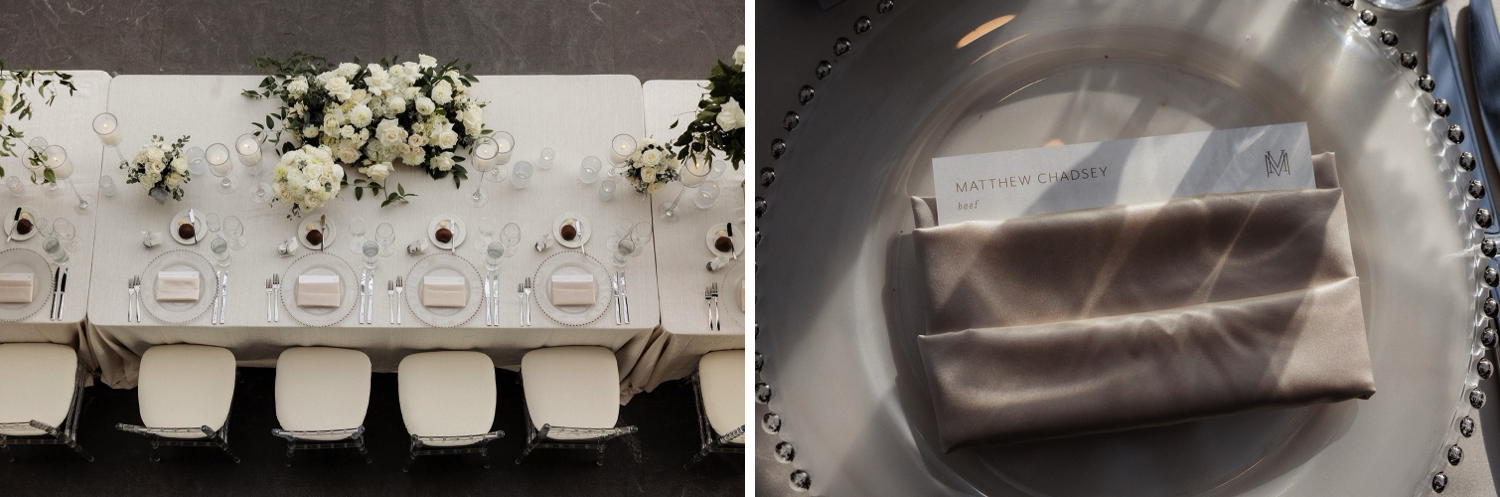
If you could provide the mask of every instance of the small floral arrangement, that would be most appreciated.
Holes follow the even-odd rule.
[[[740,45],[733,55],[733,64],[727,64],[721,60],[712,69],[704,95],[698,105],[698,111],[674,144],[679,150],[676,157],[680,160],[686,160],[690,156],[706,163],[710,160],[713,151],[719,151],[737,170],[745,159],[745,112],[742,106],[745,101],[745,46]],[[675,122],[670,126],[675,129],[679,122]]]
[[[299,149],[294,149],[282,155],[274,171],[272,187],[276,200],[290,205],[292,211],[288,217],[300,217],[303,212],[319,208],[338,195],[344,180],[345,172],[342,166],[337,163],[329,147],[305,145]]]
[[[167,144],[163,137],[153,135],[152,140],[144,146],[129,160],[121,163],[120,168],[126,172],[126,184],[140,184],[150,197],[163,205],[168,199],[180,201],[185,193],[183,187],[191,179],[183,152],[184,147],[189,140],[189,136],[183,136],[171,144]]]
[[[638,193],[654,194],[660,192],[666,184],[680,179],[679,160],[666,145],[658,144],[649,138],[640,141],[635,152],[625,160],[623,174]]]
[[[456,151],[473,145],[478,137],[489,132],[485,127],[482,109],[486,104],[470,98],[469,86],[478,79],[466,73],[470,66],[458,67],[457,60],[441,65],[432,57],[420,54],[418,62],[381,61],[377,64],[342,63],[335,66],[322,58],[298,52],[287,59],[256,58],[256,66],[273,72],[256,89],[243,91],[249,98],[278,98],[284,106],[254,125],[280,142],[284,132],[303,145],[327,148],[340,164],[354,168],[374,182],[385,180],[398,161],[408,166],[421,168],[435,180],[452,176],[456,188],[467,175],[462,156],[455,156]],[[371,182],[370,186],[377,194],[382,185]],[[288,140],[283,151],[297,147]]]

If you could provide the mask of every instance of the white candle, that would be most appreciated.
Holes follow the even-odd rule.
[[[221,176],[226,174],[231,170],[232,165],[228,163],[228,148],[224,145],[219,143],[215,143],[206,150],[206,159],[210,166],[210,169],[217,175]]]
[[[492,137],[496,146],[496,160],[497,164],[503,164],[508,163],[515,144],[513,136],[509,133],[504,131],[500,131],[493,134]]]
[[[236,147],[241,163],[248,166],[257,165],[261,159],[261,149],[259,141],[251,133],[247,133],[240,136],[237,140]]]
[[[107,146],[116,146],[122,138],[118,132],[118,124],[115,116],[109,113],[102,113],[97,116],[93,122],[93,128],[96,133]]]
[[[629,156],[635,152],[637,145],[636,139],[627,134],[620,134],[613,138],[611,145],[611,158],[614,163],[623,163]]]
[[[709,173],[711,169],[709,165],[699,160],[695,157],[689,157],[685,164],[683,164],[683,170],[681,176],[681,182],[688,187],[694,187],[702,183]]]

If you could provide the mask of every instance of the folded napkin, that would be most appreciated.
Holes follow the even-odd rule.
[[[167,302],[194,302],[199,300],[201,280],[200,273],[196,271],[159,271],[157,276],[155,292],[156,301]]]
[[[1341,189],[1332,173],[1332,157],[1320,157],[1318,189],[1262,191],[1179,198],[1157,203],[1107,207],[1025,217],[937,226],[928,199],[912,199],[918,226],[913,236],[927,285],[928,334],[917,337],[945,451],[972,445],[1018,442],[1175,423],[1246,411],[1370,397],[1375,392]]]
[[[297,285],[295,289],[296,304],[300,307],[337,307],[341,304],[342,290],[339,275],[311,275],[306,274],[298,276]]]
[[[552,275],[550,288],[551,296],[550,300],[554,306],[591,305],[595,303],[596,294],[595,280],[592,274],[569,274],[565,275]]]
[[[467,288],[465,279],[461,276],[444,276],[431,275],[424,277],[422,287],[422,302],[425,307],[465,307],[467,300]]]
[[[30,303],[33,299],[34,273],[0,273],[0,303]]]

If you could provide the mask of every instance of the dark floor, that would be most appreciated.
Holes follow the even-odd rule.
[[[162,462],[151,462],[148,438],[114,430],[114,423],[140,423],[136,391],[95,386],[87,389],[78,440],[97,460],[90,464],[62,446],[13,446],[17,461],[8,464],[0,456],[0,495],[340,495],[571,495],[604,496],[653,495],[724,496],[744,494],[744,455],[715,454],[689,471],[682,467],[699,450],[694,397],[691,386],[682,380],[665,383],[652,393],[639,395],[621,409],[620,423],[640,427],[641,462],[634,461],[627,441],[618,438],[609,445],[604,466],[596,466],[589,451],[538,449],[520,466],[514,463],[524,443],[523,392],[516,373],[497,369],[498,400],[494,426],[507,434],[489,445],[492,468],[484,469],[477,454],[421,457],[410,473],[402,473],[409,437],[401,420],[395,374],[375,373],[366,424],[366,439],[374,463],[366,465],[353,449],[298,452],[290,469],[284,465],[285,441],[269,434],[277,425],[274,403],[274,369],[241,367],[230,423],[230,445],[243,460],[236,465],[214,448],[162,448]]]
[[[10,67],[104,70],[113,73],[146,74],[258,74],[251,60],[262,53],[279,58],[299,49],[337,61],[353,60],[375,61],[394,55],[412,61],[421,52],[445,61],[457,58],[473,63],[474,74],[633,74],[642,79],[705,79],[716,59],[728,59],[745,38],[745,0],[363,0],[359,1],[249,0],[0,0],[0,60]]]

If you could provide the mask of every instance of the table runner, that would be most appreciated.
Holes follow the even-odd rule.
[[[596,186],[578,182],[576,169],[586,154],[606,158],[610,139],[618,133],[642,134],[641,84],[632,76],[484,76],[471,90],[479,100],[491,102],[484,112],[488,128],[512,132],[517,143],[509,165],[525,160],[535,164],[543,147],[556,149],[556,165],[549,170],[538,169],[528,190],[516,190],[507,183],[486,183],[490,199],[484,208],[471,208],[464,199],[480,176],[475,170],[459,190],[448,179],[435,182],[416,169],[402,166],[386,181],[419,195],[410,204],[379,208],[379,200],[354,201],[351,191],[310,215],[326,214],[338,230],[327,251],[360,268],[360,257],[348,249],[350,219],[364,218],[369,239],[381,221],[396,226],[395,255],[379,260],[377,286],[406,273],[419,258],[405,254],[404,247],[424,234],[429,221],[441,214],[458,215],[471,232],[456,253],[484,272],[477,226],[482,215],[521,226],[520,255],[505,259],[501,268],[501,327],[485,327],[481,313],[456,329],[428,329],[406,308],[403,326],[389,326],[385,293],[378,291],[374,300],[375,325],[359,325],[352,315],[330,328],[303,328],[283,309],[280,323],[265,322],[264,279],[285,269],[294,259],[277,256],[274,248],[296,228],[283,204],[260,205],[250,200],[254,182],[232,156],[237,191],[231,195],[218,194],[214,175],[194,177],[183,201],[159,206],[134,185],[124,188],[114,208],[100,216],[98,251],[111,254],[91,290],[89,339],[103,366],[103,381],[118,388],[134,386],[140,354],[155,344],[196,343],[231,348],[242,366],[272,366],[282,349],[297,346],[351,347],[369,353],[375,371],[393,371],[403,356],[425,350],[476,350],[489,354],[498,366],[516,367],[525,351],[544,346],[597,345],[615,349],[623,378],[630,374],[659,320],[654,258],[636,256],[627,267],[633,324],[616,327],[610,313],[585,327],[566,327],[549,320],[539,308],[533,308],[533,327],[518,328],[519,301],[511,290],[559,247],[540,254],[531,248],[558,215],[573,210],[600,229],[584,250],[608,265],[607,229],[622,219],[649,220],[649,199],[622,190],[608,203],[597,201]],[[248,247],[232,252],[228,326],[210,326],[207,315],[180,326],[166,326],[147,314],[141,323],[126,323],[124,282],[163,251],[185,248],[213,259],[206,242],[185,247],[169,239],[150,251],[140,243],[140,230],[165,231],[171,215],[189,207],[225,216],[235,214],[245,223]],[[257,86],[260,76],[121,76],[113,81],[109,108],[119,117],[124,149],[131,152],[155,133],[172,139],[185,134],[192,135],[190,146],[229,145],[275,108],[276,102],[245,99],[239,91]],[[418,291],[418,282],[407,282],[407,292]],[[274,163],[274,154],[267,154],[263,167]]]
[[[78,200],[65,180],[61,186],[62,194],[57,198],[45,198],[43,186],[25,182],[27,192],[20,198],[0,191],[0,209],[8,216],[19,206],[34,208],[48,221],[61,217],[69,220],[74,226],[78,238],[76,250],[70,251],[68,285],[63,315],[61,321],[49,321],[45,307],[22,321],[0,323],[0,343],[17,342],[48,342],[69,345],[79,350],[80,357],[93,368],[98,365],[85,341],[84,330],[92,268],[95,222],[99,208],[108,208],[110,199],[95,204],[95,214],[82,215],[73,210]],[[70,180],[82,194],[98,199],[99,166],[105,157],[109,163],[118,160],[112,151],[105,150],[101,141],[92,130],[92,120],[106,109],[111,77],[103,71],[70,71],[77,90],[71,97],[62,89],[50,107],[33,95],[33,115],[30,119],[11,122],[25,133],[25,142],[39,136],[65,148],[75,168]],[[0,159],[7,175],[26,178],[28,173],[20,156]],[[47,258],[42,246],[44,238],[39,234],[27,240],[4,244],[0,250],[18,247],[28,248]],[[51,291],[49,280],[38,278],[37,285],[46,285],[44,291]]]
[[[720,196],[709,209],[700,209],[692,203],[691,190],[680,200],[675,221],[661,218],[661,204],[672,200],[682,186],[673,184],[655,198],[657,244],[653,244],[657,259],[663,305],[662,326],[630,376],[625,380],[627,392],[651,391],[662,382],[687,376],[694,371],[701,356],[710,351],[745,348],[745,312],[739,311],[737,289],[726,287],[725,282],[733,283],[738,277],[726,273],[745,274],[746,253],[729,267],[710,273],[703,267],[713,257],[703,240],[709,227],[745,217],[745,190],[740,186],[746,175],[744,165],[741,170],[728,169],[717,181],[721,189]],[[674,140],[692,118],[707,81],[654,80],[644,83],[647,133],[660,141]],[[720,282],[721,330],[709,330],[703,293],[711,282]],[[669,128],[675,120],[679,123],[676,129]]]

